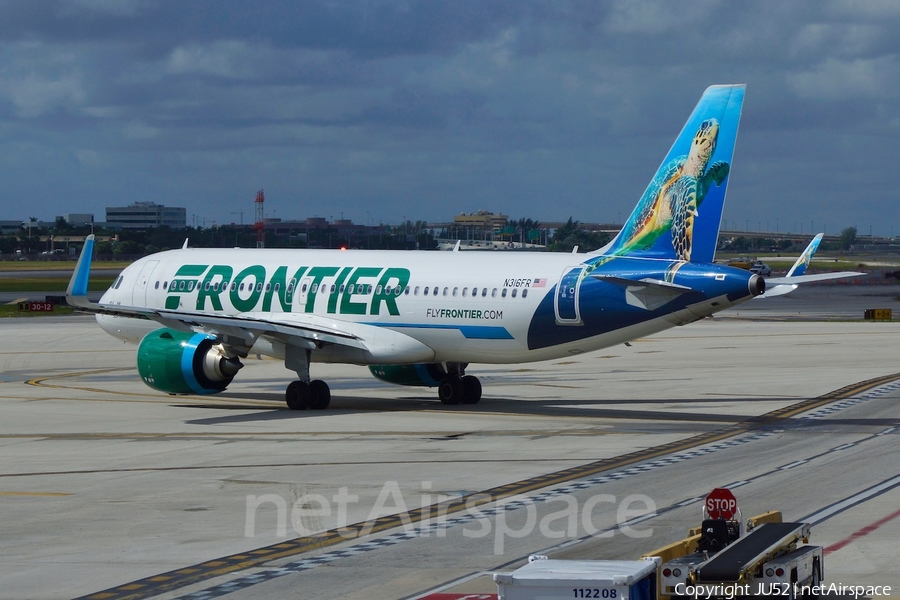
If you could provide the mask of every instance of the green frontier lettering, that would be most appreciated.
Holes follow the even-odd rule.
[[[407,287],[411,274],[407,268],[302,266],[295,269],[292,277],[288,279],[289,266],[278,266],[269,278],[264,265],[250,265],[233,276],[234,267],[228,265],[183,265],[178,269],[169,285],[165,305],[168,310],[176,310],[181,307],[180,295],[197,292],[195,306],[198,311],[223,311],[222,295],[228,293],[227,297],[236,312],[262,311],[272,312],[275,297],[282,312],[294,312],[293,304],[298,295],[306,293],[298,312],[314,313],[319,295],[327,296],[326,314],[359,315],[380,315],[384,309],[390,316],[400,315],[397,299]],[[300,281],[305,275],[307,288],[303,289]]]
[[[308,267],[303,266],[298,268],[295,272],[289,284],[286,281],[287,266],[280,266],[275,272],[267,285],[261,310],[264,312],[271,312],[272,301],[273,295],[277,294],[283,312],[291,312],[293,297],[300,279]]]
[[[396,304],[396,296],[400,294],[406,287],[410,278],[410,273],[408,269],[402,268],[387,268],[382,275],[376,288],[376,292],[372,300],[370,311],[371,316],[380,314],[380,307],[383,302],[386,306],[390,315],[395,316],[400,314]]]
[[[208,267],[208,265],[200,265],[186,264],[179,268],[168,287],[168,291],[170,295],[166,298],[165,305],[166,309],[175,310],[179,308],[180,304],[179,294],[193,291],[197,283],[197,279],[201,276]]]
[[[226,290],[229,282],[233,273],[232,267],[227,265],[214,265],[206,274],[204,281],[199,285],[196,306],[197,311],[204,311],[207,297],[211,300],[213,311],[222,311],[222,304],[219,296]],[[217,275],[221,276],[218,281],[214,281]]]
[[[327,307],[327,314],[336,314],[338,298],[341,294],[341,289],[348,274],[352,271],[352,267],[344,267],[339,273],[334,284],[334,291],[330,294]]]
[[[307,275],[313,278],[307,298],[305,309],[305,313],[313,313],[315,305],[316,298],[320,289],[323,278],[332,276],[338,272],[338,267],[312,267]]]
[[[343,295],[340,305],[340,314],[355,315],[365,315],[367,307],[366,303],[353,302],[352,298],[354,294],[354,290],[359,288],[358,281],[363,278],[376,277],[380,274],[382,269],[369,267],[358,267],[348,279],[347,290]]]
[[[256,306],[262,292],[262,287],[266,272],[262,265],[253,265],[242,270],[234,279],[235,286],[230,290],[230,299],[233,306],[238,312],[248,312],[253,310]],[[249,296],[245,298],[240,297],[243,291],[244,283],[247,279],[251,280],[248,284]]]

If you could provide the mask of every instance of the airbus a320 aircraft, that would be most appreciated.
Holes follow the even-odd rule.
[[[606,247],[591,254],[231,249],[178,249],[147,256],[126,267],[96,305],[86,298],[94,236],[88,238],[67,291],[68,303],[96,313],[100,327],[115,337],[138,344],[137,368],[147,386],[172,394],[209,394],[225,391],[251,352],[276,357],[299,378],[288,385],[284,396],[290,409],[325,409],[331,402],[327,383],[310,377],[311,362],[336,362],[366,365],[377,378],[396,384],[437,387],[440,400],[447,404],[477,404],[483,395],[479,380],[465,371],[471,363],[509,364],[560,358],[600,349],[700,319],[765,293],[765,280],[742,269],[713,264],[713,260],[745,88],[742,84],[708,87],[620,234]]]

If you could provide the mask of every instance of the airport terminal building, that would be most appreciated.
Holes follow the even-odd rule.
[[[150,202],[137,202],[127,207],[106,207],[106,222],[111,226],[126,229],[148,229],[156,227],[165,226],[175,229],[186,227],[186,207],[169,207]]]

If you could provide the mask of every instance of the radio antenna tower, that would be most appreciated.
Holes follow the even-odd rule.
[[[256,231],[256,248],[264,248],[264,192],[261,188],[257,193],[255,201],[256,207],[256,220],[254,224],[254,228]]]

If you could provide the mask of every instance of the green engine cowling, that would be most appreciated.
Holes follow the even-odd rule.
[[[428,363],[426,364],[398,365],[369,365],[370,372],[378,379],[394,384],[409,386],[418,386],[435,387],[439,386],[441,381],[448,373],[440,363]]]
[[[238,371],[243,365],[237,357],[229,357],[224,354],[221,346],[216,344],[215,338],[202,333],[190,333],[164,328],[152,332],[142,339],[137,352],[137,366],[140,375],[145,384],[154,389],[171,394],[213,394],[223,391],[231,382]]]

